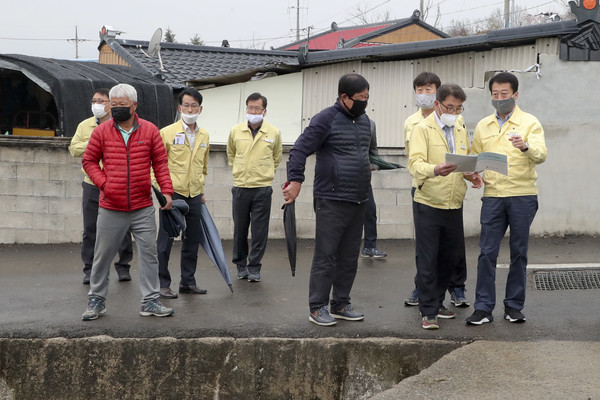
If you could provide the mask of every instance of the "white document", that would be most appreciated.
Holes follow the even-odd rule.
[[[450,153],[446,153],[445,160],[446,163],[452,163],[458,167],[455,172],[465,172],[469,173],[473,172],[477,172],[485,170],[491,170],[506,175],[508,174],[507,163],[507,156],[503,154],[488,152],[484,152],[477,155],[462,155]]]

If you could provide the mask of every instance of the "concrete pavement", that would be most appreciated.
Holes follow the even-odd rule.
[[[566,378],[564,373],[585,367],[592,374],[600,369],[598,357],[579,363],[587,349],[597,355],[600,320],[596,310],[600,309],[600,290],[537,291],[530,283],[525,310],[526,324],[511,324],[503,320],[501,302],[494,312],[495,322],[478,327],[465,326],[464,319],[472,313],[473,307],[456,309],[457,319],[441,321],[441,329],[434,331],[422,330],[417,307],[403,307],[403,300],[413,287],[414,267],[414,242],[410,240],[381,240],[378,246],[389,254],[384,260],[360,259],[358,274],[352,294],[353,306],[367,315],[363,323],[340,321],[336,327],[319,327],[308,322],[307,296],[309,271],[313,246],[313,240],[299,241],[297,276],[291,278],[284,241],[274,240],[269,242],[263,265],[262,282],[253,284],[235,279],[233,295],[201,249],[197,275],[198,285],[209,290],[206,296],[185,295],[164,302],[175,309],[175,316],[167,318],[143,318],[138,315],[140,296],[135,256],[132,271],[133,281],[126,283],[111,281],[107,303],[107,313],[97,321],[83,322],[80,317],[86,307],[88,286],[81,284],[82,275],[78,244],[52,245],[22,245],[0,246],[0,291],[3,301],[0,310],[0,338],[78,338],[101,335],[123,338],[151,338],[164,337],[187,338],[215,337],[356,338],[391,337],[409,339],[447,340],[470,344],[440,359],[441,371],[452,371],[453,385],[441,385],[465,398],[487,398],[483,396],[465,396],[464,388],[473,383],[472,376],[495,377],[485,389],[491,398],[495,398],[492,387],[503,387],[512,376],[495,373],[499,371],[529,371],[534,383],[550,389],[546,382],[556,386],[581,385],[580,381]],[[530,264],[594,264],[600,261],[599,239],[594,237],[567,237],[531,238],[529,256]],[[439,382],[447,382],[436,374],[433,368],[400,383],[404,393],[418,393],[424,382],[438,382],[430,386],[439,393]],[[473,303],[478,249],[477,237],[467,239],[467,258],[469,273],[466,296]],[[497,269],[498,300],[502,299],[507,269]],[[499,263],[508,263],[508,243],[503,243]],[[178,265],[172,261],[173,289],[177,286]],[[584,398],[600,398],[600,393],[583,390]],[[566,360],[558,371],[548,367],[562,358]],[[231,242],[224,242],[225,251],[231,255]],[[421,397],[380,397],[385,398],[431,398],[426,393]],[[173,254],[179,254],[179,243],[175,244]],[[585,381],[589,375],[574,373]]]

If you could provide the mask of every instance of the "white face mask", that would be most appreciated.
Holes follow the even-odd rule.
[[[263,119],[264,118],[262,113],[260,114],[247,114],[247,116],[246,116],[248,120],[252,125],[256,125],[260,123]]]
[[[429,110],[433,108],[434,108],[434,102],[436,99],[436,94],[429,94],[423,93],[421,94],[416,94],[416,104],[420,109]]]
[[[458,117],[458,115],[453,114],[449,114],[443,113],[440,117],[440,121],[445,125],[451,127],[453,127]]]
[[[189,114],[181,113],[182,118],[185,123],[189,125],[195,124],[198,118],[199,114],[200,113],[194,114]]]
[[[105,105],[96,103],[97,104],[92,104],[91,109],[91,110],[93,114],[96,118],[102,118],[107,115],[107,111],[105,111]]]

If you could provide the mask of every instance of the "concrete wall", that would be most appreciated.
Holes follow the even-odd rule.
[[[437,340],[426,341],[389,338],[375,339],[286,339],[268,338],[246,339],[221,338],[181,339],[168,338],[146,339],[116,339],[103,336],[83,339],[0,339],[0,399],[56,400],[133,399],[259,400],[366,399],[395,385],[403,379],[418,373],[448,353],[460,347],[460,343]]]

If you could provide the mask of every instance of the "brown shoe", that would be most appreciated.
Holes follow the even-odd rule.
[[[199,288],[196,286],[179,286],[179,293],[186,294],[199,294],[197,295],[206,294],[207,290]]]
[[[161,288],[160,291],[160,297],[163,298],[171,299],[179,297],[178,296],[178,294],[174,292],[168,287],[164,288]]]

